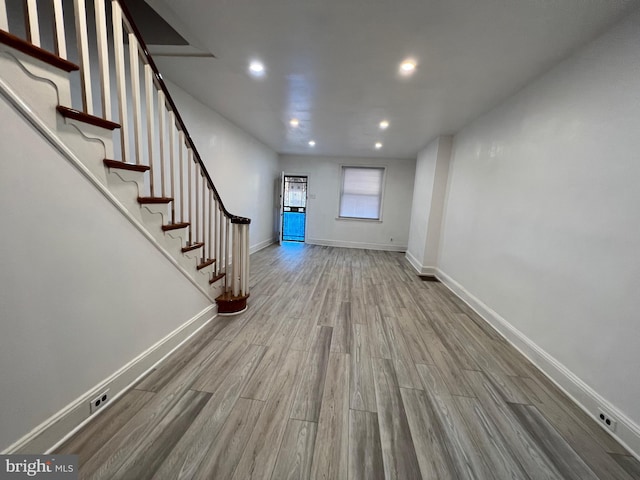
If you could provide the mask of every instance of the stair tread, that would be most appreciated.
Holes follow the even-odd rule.
[[[10,33],[0,29],[0,42],[35,58],[55,67],[63,70],[67,72],[75,71],[79,70],[79,66],[48,51],[34,45]]]
[[[57,111],[66,118],[77,120],[85,123],[104,128],[109,130],[113,130],[121,126],[117,123],[113,122],[100,117],[82,112],[66,106],[59,105],[57,107]]]
[[[225,277],[225,273],[221,273],[219,274],[214,276],[210,279],[209,283],[211,284],[215,283],[221,279]]]
[[[215,261],[215,259],[209,259],[200,263],[197,267],[198,270],[200,270],[210,265],[212,265]]]
[[[196,243],[182,247],[182,252],[184,253],[200,248],[204,246],[204,243],[200,242],[198,243]]]
[[[169,203],[173,201],[173,198],[167,197],[143,197],[139,196],[138,198],[138,202],[142,204],[164,204]]]
[[[141,165],[128,163],[116,160],[104,159],[104,163],[106,167],[112,168],[140,172],[144,172],[149,171],[150,167],[146,165]]]
[[[164,231],[168,231],[185,228],[189,226],[191,224],[186,222],[181,222],[183,223],[176,223],[172,224],[162,225],[162,230]]]

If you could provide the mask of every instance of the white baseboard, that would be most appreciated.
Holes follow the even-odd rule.
[[[257,252],[273,244],[277,241],[275,238],[271,238],[258,243],[250,247],[249,253],[252,254]]]
[[[611,413],[617,420],[616,432],[614,434],[602,426],[603,430],[612,436],[630,451],[640,461],[640,426],[614,405],[595,391],[566,367],[512,325],[451,277],[441,270],[437,269],[437,276],[441,282],[478,314],[495,330],[527,358],[546,376],[552,381],[582,409],[599,424],[597,419],[599,406]]]
[[[408,251],[406,253],[406,257],[409,262],[419,275],[436,275],[438,269],[434,266],[425,266],[421,264],[417,258]]]
[[[111,395],[110,403],[114,402],[131,388],[143,377],[207,324],[217,315],[217,305],[211,305],[199,313],[122,367],[110,376],[86,392],[6,449],[2,454],[10,454],[14,453],[33,454],[50,453],[85,425],[95,418],[105,410],[99,410],[94,414],[90,415],[89,404],[91,399],[108,388]]]
[[[402,252],[406,251],[407,245],[387,244],[368,243],[360,242],[338,241],[334,240],[306,238],[305,243],[316,245],[339,247],[347,248],[366,249],[372,250],[395,251]]]

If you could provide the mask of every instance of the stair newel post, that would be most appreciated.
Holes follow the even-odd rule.
[[[53,4],[54,10],[54,17],[55,47],[55,51],[58,56],[65,59],[67,58],[66,39],[62,0],[54,0]],[[0,4],[0,30],[2,27],[2,15],[4,8],[4,0]],[[6,16],[6,10],[4,12]]]
[[[138,48],[138,43],[133,33],[128,33],[129,51],[129,56],[130,68],[133,117],[134,129],[134,142],[136,161],[137,164],[142,164],[142,156],[141,147],[142,143],[141,120],[141,109],[140,86]]]
[[[39,47],[41,45],[39,27],[37,5],[37,0],[25,0],[26,8],[26,28],[28,41],[34,45]]]
[[[150,65],[145,63],[143,67],[144,71],[146,114],[147,141],[149,173],[149,178],[150,196],[155,197],[154,162],[155,118],[153,108],[154,98],[153,73]]]
[[[5,31],[9,31],[8,19],[5,0],[0,0],[0,29]]]
[[[179,161],[178,196],[180,200],[180,222],[185,222],[184,205],[184,190],[185,192],[184,183],[184,156],[185,142],[184,133],[179,129]]]
[[[170,166],[169,164],[170,186],[170,197],[175,200],[171,203],[171,222],[176,223],[176,214],[175,175],[174,167],[175,160],[175,132],[176,128],[175,119],[175,115],[172,110],[169,113],[169,147],[170,153],[169,158]]]
[[[129,123],[127,107],[126,82],[126,72],[124,50],[124,39],[122,17],[122,10],[117,0],[112,0],[112,17],[114,44],[115,67],[119,114],[119,122],[121,126],[120,136],[121,144],[121,158],[123,162],[129,161],[130,155]],[[139,164],[139,159],[135,162]]]
[[[166,114],[165,95],[160,88],[157,92],[158,100],[159,146],[160,177],[161,191],[161,196],[166,198],[165,175],[165,145],[166,125],[165,112]],[[173,206],[171,208],[173,212]]]
[[[107,32],[107,21],[105,4],[105,0],[95,0],[95,15],[99,70],[101,90],[101,99],[102,115],[105,120],[112,120],[111,103],[111,91],[109,67],[109,60]]]
[[[90,71],[89,48],[87,25],[86,8],[84,0],[74,0],[76,33],[79,56],[79,63],[82,87],[83,111],[88,114],[93,114],[93,106],[92,91]]]
[[[194,225],[192,217],[192,175],[193,153],[191,148],[187,147],[188,156],[187,163],[187,211],[188,213],[187,218],[187,222],[190,224],[188,228],[188,243],[191,245],[193,242],[193,225]]]

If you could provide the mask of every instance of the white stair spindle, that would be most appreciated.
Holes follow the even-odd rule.
[[[206,201],[206,180],[201,170],[200,174],[201,174],[202,185],[201,183],[202,191],[201,199],[202,207],[202,218],[201,222],[202,236],[202,241],[206,244]],[[206,254],[206,246],[203,250],[203,257],[208,258]]]
[[[26,0],[27,12],[27,33],[29,42],[36,46],[40,47],[41,43],[40,38],[39,23],[37,7],[37,0]]]
[[[149,172],[150,190],[151,196],[153,197],[155,193],[154,168],[154,155],[155,133],[154,98],[153,72],[150,65],[146,64],[144,66],[145,91],[146,97],[146,116],[147,140],[148,164],[150,168]]]
[[[171,111],[169,114],[169,146],[170,154],[169,158],[170,162],[169,168],[170,180],[170,197],[175,200],[171,203],[171,219],[172,223],[176,223],[176,216],[175,207],[176,203],[175,186],[175,174],[174,170],[175,148],[175,133],[176,129],[175,124],[175,114]]]
[[[233,239],[232,246],[232,274],[233,276],[232,293],[234,297],[239,295],[240,286],[239,283],[240,262],[239,257],[239,233],[238,224],[232,224],[232,235]]]
[[[209,188],[208,209],[209,213],[208,236],[208,254],[209,258],[214,259],[213,252],[213,247],[212,247],[214,239],[213,233],[214,225],[213,199],[213,193]],[[215,272],[215,266],[214,269]]]
[[[105,0],[95,0],[95,13],[98,59],[101,90],[101,99],[102,115],[105,120],[112,120],[111,103],[111,91],[109,67],[109,53],[107,33],[107,20],[105,6]]]
[[[137,164],[142,164],[142,155],[141,148],[142,144],[141,119],[140,77],[139,76],[139,52],[137,39],[133,33],[128,33],[129,51],[130,73],[131,78],[133,118],[134,126],[134,144],[135,148],[134,152]]]
[[[158,110],[159,132],[159,153],[160,171],[161,193],[162,198],[166,196],[165,177],[165,145],[166,123],[165,119],[166,109],[164,92],[162,90],[158,90]]]
[[[67,58],[66,41],[62,0],[54,0],[53,4],[54,8],[55,45],[56,54],[60,57],[65,59]]]
[[[6,8],[6,4],[5,0],[0,0],[0,30],[9,31],[8,20],[7,12]]]
[[[249,264],[249,246],[248,235],[249,225],[244,224],[240,227],[242,227],[242,263],[243,267],[242,274],[242,295],[247,295],[248,293]]]
[[[179,132],[179,182],[178,186],[180,202],[180,222],[185,222],[184,203],[184,194],[185,190],[184,185],[184,153],[185,143],[184,132],[180,131]]]
[[[231,280],[229,277],[230,274],[229,269],[229,263],[230,243],[229,245],[230,238],[230,234],[229,227],[230,223],[229,219],[225,218],[225,230],[224,251],[225,273],[225,290],[228,291]]]
[[[199,179],[201,179],[200,167],[197,163],[194,166],[194,190],[195,190],[194,194],[195,210],[194,221],[195,241],[197,244],[200,240],[200,234],[199,213],[200,209],[199,188]],[[203,249],[202,253],[204,262],[205,251]]]
[[[88,114],[93,114],[93,104],[89,54],[89,46],[87,28],[87,21],[85,0],[74,0],[76,33],[79,56],[79,63],[82,86],[82,99],[84,112]]]
[[[121,126],[120,136],[121,140],[121,161],[126,162],[130,157],[130,149],[129,124],[127,106],[126,83],[126,71],[124,51],[124,43],[122,17],[122,10],[117,0],[112,0],[112,17],[114,44],[116,79],[118,101],[119,113],[119,122]]]
[[[223,235],[224,227],[223,223],[224,221],[224,217],[223,213],[219,204],[218,205],[218,232],[217,247],[218,251],[217,253],[217,257],[219,264],[219,273],[226,273],[225,267],[226,267],[225,259],[224,254],[224,239]],[[226,279],[225,284],[226,286]]]
[[[189,244],[193,244],[193,235],[194,223],[192,217],[192,193],[192,175],[193,153],[191,148],[188,148],[187,171],[187,210],[188,212],[187,221],[190,225],[189,226]]]

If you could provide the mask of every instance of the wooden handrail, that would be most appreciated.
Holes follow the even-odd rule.
[[[152,57],[151,56],[139,30],[136,25],[130,12],[123,0],[116,0],[122,9],[123,15],[131,31],[135,36],[146,60],[153,71],[154,79],[158,87],[163,91],[165,98],[174,114],[176,121],[185,135],[185,139],[193,153],[195,159],[200,166],[209,186],[212,190],[218,203],[226,217],[229,218],[232,224],[250,224],[252,219],[231,214],[226,208],[202,160],[172,97]]]

